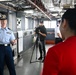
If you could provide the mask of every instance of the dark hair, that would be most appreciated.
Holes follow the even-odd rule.
[[[58,23],[62,22],[60,21],[62,20],[58,20]]]
[[[1,14],[0,19],[1,20],[6,20],[7,18],[8,13],[6,12],[0,11],[0,16]]]
[[[43,23],[43,20],[41,20],[40,23]]]
[[[63,14],[62,19],[62,23],[64,19],[66,19],[70,28],[71,29],[75,31],[76,33],[76,9],[74,8],[70,8],[72,9],[69,9]]]

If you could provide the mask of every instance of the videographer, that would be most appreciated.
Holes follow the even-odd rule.
[[[37,34],[37,40],[39,41],[38,44],[39,42],[39,46],[40,58],[39,56],[38,60],[42,60],[42,52],[44,53],[44,59],[45,58],[46,53],[45,46],[45,38],[47,34],[45,26],[43,25],[43,21],[40,21],[39,25],[40,26],[35,29],[35,33]],[[43,58],[43,62],[44,60]]]

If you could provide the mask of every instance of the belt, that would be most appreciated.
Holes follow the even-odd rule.
[[[10,46],[10,44],[0,44],[0,46]]]

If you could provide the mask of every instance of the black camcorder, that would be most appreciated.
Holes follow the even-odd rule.
[[[38,33],[39,35],[40,28],[38,26],[35,31],[37,35]]]

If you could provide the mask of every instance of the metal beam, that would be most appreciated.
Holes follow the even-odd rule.
[[[42,12],[45,16],[51,20],[49,16],[38,6],[33,2],[30,0],[28,0],[29,2]]]
[[[42,2],[40,1],[42,0],[30,0],[34,3],[44,11],[47,11],[44,6]]]
[[[17,11],[21,11],[28,10],[34,10],[36,8],[20,8],[22,9],[18,9]]]
[[[9,6],[7,6],[3,4],[0,3],[0,7],[13,11],[17,11],[15,9]]]

